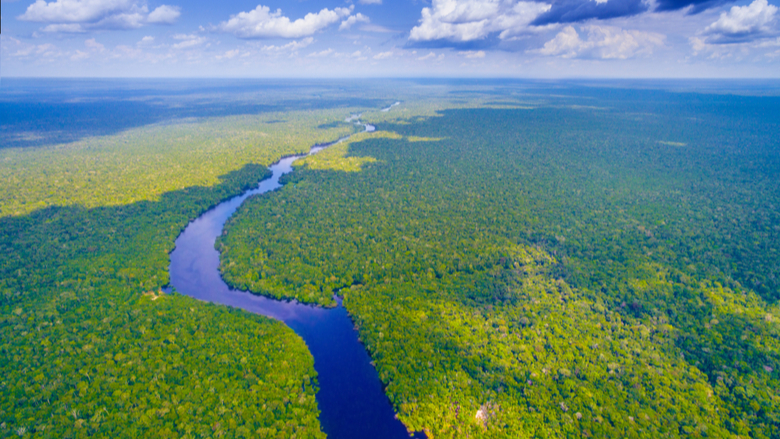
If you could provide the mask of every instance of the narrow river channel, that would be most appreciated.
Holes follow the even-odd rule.
[[[260,181],[258,187],[221,203],[189,224],[176,241],[171,257],[170,274],[171,284],[178,293],[202,300],[227,305],[283,321],[305,341],[314,358],[320,388],[316,396],[321,415],[320,420],[323,430],[330,439],[404,439],[410,437],[405,428],[397,419],[367,352],[359,340],[351,319],[339,301],[339,307],[329,309],[292,302],[280,301],[232,289],[223,280],[219,272],[219,254],[215,247],[215,240],[222,233],[225,222],[248,197],[272,191],[281,187],[279,177],[293,171],[292,163],[303,155],[285,158],[268,168],[274,173],[270,178]],[[330,145],[314,146],[308,154],[313,154]],[[374,126],[365,125],[366,131],[374,131]],[[424,438],[424,434],[418,433],[413,437]]]

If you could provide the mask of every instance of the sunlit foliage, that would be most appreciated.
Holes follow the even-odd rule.
[[[25,214],[52,205],[79,205],[90,207],[122,205],[144,200],[158,200],[162,194],[192,186],[211,186],[217,183],[219,176],[238,169],[247,164],[269,164],[284,154],[303,153],[316,143],[323,143],[351,133],[357,129],[350,123],[336,123],[320,129],[331,120],[338,121],[347,109],[265,114],[206,119],[185,120],[133,129],[109,136],[91,137],[71,143],[39,148],[0,148],[0,184],[4,190],[0,194],[0,216]]]
[[[252,199],[231,221],[220,243],[226,280],[266,294],[325,304],[340,289],[402,420],[412,429],[426,429],[435,437],[776,437],[780,432],[780,347],[777,300],[780,283],[780,205],[777,99],[673,94],[647,91],[574,91],[584,97],[537,107],[446,111],[438,116],[377,125],[394,135],[350,144],[347,157],[376,159],[349,173],[316,168],[317,156],[289,177],[287,186],[276,195]],[[412,136],[438,140],[410,142]]]
[[[159,291],[169,282],[168,263],[176,236],[188,222],[218,202],[257,184],[268,172],[265,166],[280,156],[300,151],[311,138],[329,140],[356,129],[347,123],[318,131],[279,129],[272,139],[259,144],[252,138],[234,138],[232,144],[213,148],[181,132],[213,129],[224,134],[235,128],[235,118],[187,127],[154,127],[122,149],[116,139],[133,138],[137,133],[124,133],[104,140],[107,148],[94,151],[83,145],[102,142],[93,138],[69,153],[66,148],[22,150],[15,152],[27,165],[41,164],[33,180],[21,174],[32,170],[25,167],[3,167],[3,172],[30,186],[20,194],[11,189],[3,191],[5,199],[35,199],[45,190],[34,183],[55,170],[82,179],[92,171],[107,172],[93,184],[115,182],[115,190],[99,191],[72,181],[52,198],[38,199],[43,204],[57,204],[25,215],[0,217],[0,437],[40,437],[63,438],[88,437],[227,437],[322,438],[315,397],[317,381],[312,358],[303,341],[281,322]],[[112,181],[110,170],[126,167],[131,159],[135,170]],[[178,185],[190,185],[198,181],[205,185],[154,195]],[[241,168],[219,178],[210,174],[235,166]],[[155,146],[144,142],[152,131],[160,143]],[[166,150],[165,134],[180,141]],[[82,158],[99,156],[100,167]],[[170,172],[178,161],[185,174]],[[115,194],[156,200],[134,201]],[[125,182],[131,189],[118,187]]]

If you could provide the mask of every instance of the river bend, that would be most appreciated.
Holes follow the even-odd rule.
[[[267,298],[230,288],[222,279],[219,270],[219,254],[215,247],[215,240],[222,233],[225,222],[248,197],[272,191],[281,187],[279,177],[293,171],[292,164],[297,159],[316,152],[333,144],[314,146],[308,154],[284,158],[268,168],[274,173],[271,177],[261,181],[257,187],[219,204],[190,223],[176,240],[174,250],[171,254],[170,274],[171,284],[177,292],[197,299],[239,308],[282,321],[303,338],[313,356],[318,374],[319,390],[316,397],[320,411],[320,420],[323,431],[332,439],[404,439],[410,437],[405,428],[397,419],[367,352],[358,339],[358,334],[350,317],[339,301],[338,306],[330,309]],[[365,125],[366,131],[374,131],[374,126]],[[421,433],[414,437],[425,438]]]

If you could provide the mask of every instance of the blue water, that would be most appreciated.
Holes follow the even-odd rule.
[[[352,321],[340,302],[338,307],[330,309],[271,299],[228,288],[219,273],[219,254],[214,245],[216,239],[222,232],[225,222],[248,197],[269,192],[281,187],[279,180],[281,176],[292,171],[292,163],[301,156],[284,158],[269,168],[273,173],[272,177],[260,182],[258,187],[222,203],[191,222],[176,241],[176,248],[171,254],[170,276],[172,285],[177,292],[202,300],[235,307],[283,321],[303,338],[314,358],[320,387],[316,397],[321,412],[320,421],[324,432],[332,439],[404,439],[410,436],[401,422],[397,420],[368,354],[360,342]],[[312,154],[322,148],[313,148]],[[425,438],[421,433],[414,437]]]

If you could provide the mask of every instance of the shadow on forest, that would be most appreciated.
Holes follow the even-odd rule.
[[[168,282],[168,253],[172,250],[176,237],[191,220],[223,200],[233,196],[254,185],[267,174],[267,167],[252,164],[221,177],[221,183],[211,187],[195,186],[162,195],[160,201],[142,201],[127,205],[99,207],[89,209],[82,206],[51,206],[20,217],[11,216],[0,218],[0,286],[4,292],[0,297],[0,306],[42,298],[42,294],[59,285],[69,282],[93,285],[117,281],[139,291],[157,290]]]
[[[30,147],[45,146],[77,141],[86,137],[111,135],[129,129],[160,123],[174,123],[183,119],[220,117],[244,115],[255,115],[263,113],[334,108],[354,106],[372,107],[378,104],[373,100],[330,100],[292,101],[269,104],[257,104],[237,102],[211,102],[190,104],[182,106],[171,106],[160,98],[144,102],[134,101],[83,102],[69,103],[15,102],[0,102],[0,113],[5,114],[0,135],[0,148]]]

